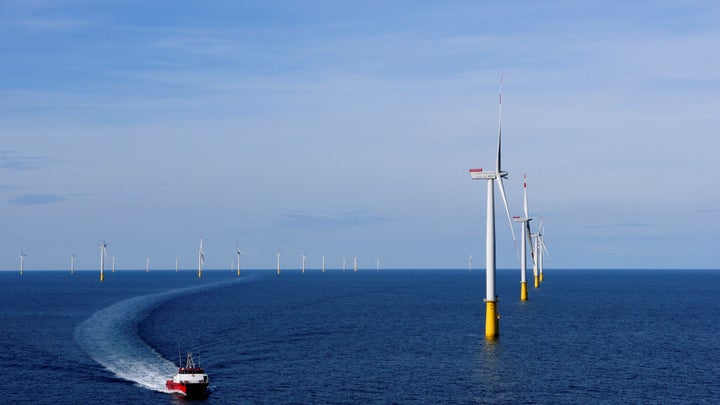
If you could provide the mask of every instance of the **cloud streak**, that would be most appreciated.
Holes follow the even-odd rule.
[[[57,203],[66,200],[66,198],[57,195],[49,194],[25,194],[11,199],[9,203],[16,205],[45,205]]]

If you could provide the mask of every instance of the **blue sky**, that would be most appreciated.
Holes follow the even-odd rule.
[[[377,256],[383,268],[464,268],[471,253],[476,268],[484,267],[485,184],[469,180],[468,168],[493,166],[496,137],[498,79],[504,71],[503,118],[503,166],[510,174],[506,186],[513,215],[521,213],[522,175],[527,172],[530,215],[544,215],[550,268],[717,268],[715,226],[720,220],[717,156],[720,101],[719,6],[713,1],[580,2],[570,1],[425,2],[421,1],[219,1],[213,2],[61,1],[5,1],[0,4],[0,169],[0,269],[17,270],[22,248],[27,269],[67,269],[73,252],[80,269],[99,268],[98,243],[106,239],[121,268],[144,268],[146,255],[151,257],[151,268],[173,268],[177,256],[183,268],[195,267],[199,235],[204,234],[208,268],[229,268],[237,240],[244,252],[243,267],[274,268],[277,248],[283,252],[283,268],[298,268],[304,251],[310,268],[318,268],[324,253],[331,268],[358,254],[360,267],[374,268]],[[519,264],[502,211],[498,210],[498,267],[511,269]]]

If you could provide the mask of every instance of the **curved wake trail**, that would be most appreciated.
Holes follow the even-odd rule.
[[[77,326],[75,333],[75,339],[91,358],[118,377],[133,382],[148,389],[166,392],[165,383],[166,379],[175,373],[177,366],[163,357],[139,337],[138,324],[149,315],[151,310],[162,303],[181,295],[213,289],[237,280],[235,280],[177,289],[133,298],[119,302],[97,312]]]

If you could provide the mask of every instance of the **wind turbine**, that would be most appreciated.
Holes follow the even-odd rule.
[[[203,248],[203,236],[201,235],[199,248],[198,253],[198,278],[202,278],[202,268],[205,258],[205,256]]]
[[[357,272],[358,268],[357,263],[357,255],[355,255],[353,259],[353,271],[356,272]]]
[[[21,248],[21,253],[19,257],[20,259],[20,275],[22,275],[24,270],[24,259],[27,255],[26,253],[25,255]]]
[[[100,282],[104,281],[104,269],[106,254],[106,249],[108,245],[105,241],[104,239],[102,243],[103,244],[98,245],[98,246],[100,250]]]
[[[538,250],[538,254],[537,258],[538,262],[539,278],[541,284],[544,280],[543,276],[544,258],[545,254],[549,254],[544,242],[544,228],[543,215],[540,218],[540,224],[538,228],[537,238]]]
[[[301,273],[304,274],[305,270],[306,259],[306,255],[303,253],[301,257],[302,257],[302,266]]]
[[[150,258],[148,255],[146,258],[146,272],[149,272],[149,268]]]
[[[179,268],[178,265],[179,261],[178,257],[176,257],[175,264],[175,270],[177,273]]]
[[[325,268],[326,256],[324,255],[322,255],[322,270],[323,274],[325,272]]]
[[[500,80],[499,103],[498,144],[497,150],[495,170],[485,171],[482,169],[469,169],[472,180],[487,180],[486,244],[486,320],[485,337],[489,340],[493,340],[499,336],[499,315],[497,307],[497,296],[495,292],[496,285],[495,280],[496,267],[495,258],[495,215],[494,192],[494,185],[496,181],[505,207],[514,241],[515,239],[510,213],[502,180],[509,174],[501,169],[501,141],[502,107],[502,75]]]
[[[524,176],[523,189],[523,201],[524,217],[516,217],[512,218],[517,222],[520,222],[522,227],[521,246],[521,301],[526,301],[528,296],[526,279],[527,257],[527,253],[526,240],[530,240],[531,246],[532,244],[529,222],[533,219],[529,217],[527,200],[526,183],[526,176]]]
[[[468,271],[471,271],[472,267],[472,264],[473,256],[474,255],[470,254],[468,260]]]
[[[277,260],[277,273],[279,276],[280,272],[280,259],[281,255],[282,255],[280,250],[278,248],[277,254],[276,252]]]
[[[346,260],[343,256],[342,267],[343,272],[346,271]]]
[[[238,241],[236,239],[236,244],[237,264],[237,276],[240,276],[241,270],[241,255],[246,253],[240,250]]]
[[[378,258],[380,257],[376,258],[376,271],[379,271],[380,269],[380,258]]]
[[[116,265],[116,258],[114,255],[112,258],[112,273],[116,272],[115,271]]]
[[[74,274],[75,266],[75,259],[76,253],[73,253],[71,256],[71,266],[70,270],[71,274]]]

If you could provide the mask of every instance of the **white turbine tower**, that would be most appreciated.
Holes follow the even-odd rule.
[[[342,263],[342,270],[343,272],[346,271],[346,260],[347,259],[343,258]]]
[[[376,258],[376,271],[379,271],[380,269],[380,258],[378,258],[380,257]]]
[[[19,257],[20,259],[20,275],[22,275],[24,271],[24,259],[27,255],[26,253],[25,255],[21,248],[21,253]]]
[[[278,248],[277,254],[276,252],[277,260],[277,273],[279,276],[280,272],[280,261],[281,255],[282,255],[280,250]]]
[[[106,254],[106,249],[108,245],[105,241],[104,239],[102,243],[103,244],[98,245],[98,246],[100,250],[100,282],[104,281],[104,269]]]
[[[468,271],[471,271],[472,269],[472,264],[473,256],[474,255],[470,254],[468,260]]]
[[[357,261],[357,255],[355,255],[353,259],[353,271],[356,272],[357,272],[358,268]]]
[[[544,242],[544,227],[543,216],[541,216],[536,239],[537,239],[538,249],[537,256],[539,276],[539,281],[541,284],[544,280],[543,276],[544,258],[545,254],[549,254],[549,253]]]
[[[236,244],[237,264],[237,276],[240,276],[241,270],[241,255],[246,253],[240,250],[238,241],[236,239]]]
[[[70,270],[71,274],[74,274],[75,268],[75,259],[76,253],[73,253],[71,256],[71,263]]]
[[[116,265],[116,258],[114,255],[112,258],[112,273],[116,272],[115,271]]]
[[[306,259],[306,255],[303,253],[301,256],[302,260],[302,264],[301,273],[303,273],[304,275],[305,269]]]
[[[502,114],[502,77],[501,75],[499,98],[499,110],[498,143],[495,170],[485,171],[482,169],[469,169],[472,180],[487,180],[486,245],[486,329],[485,333],[486,339],[491,340],[496,338],[499,334],[499,315],[497,307],[497,296],[495,290],[495,276],[496,270],[495,255],[496,251],[495,246],[495,217],[494,194],[494,185],[496,181],[504,204],[514,241],[515,238],[502,179],[506,177],[508,173],[501,170],[501,136]]]
[[[148,255],[146,258],[146,272],[149,272],[149,268],[150,258]]]
[[[521,301],[526,301],[528,297],[526,277],[527,259],[527,253],[526,240],[530,240],[532,246],[531,234],[529,224],[532,219],[529,216],[527,200],[526,183],[526,176],[524,176],[523,189],[523,201],[524,217],[513,217],[514,220],[521,223],[521,258]]]
[[[322,257],[322,270],[323,274],[325,271],[325,267],[326,257],[324,254]]]
[[[205,260],[205,256],[203,248],[203,236],[201,235],[199,248],[198,253],[198,278],[202,278],[202,274],[203,264]]]
[[[179,261],[178,257],[176,257],[175,264],[175,271],[178,272],[179,268]]]

